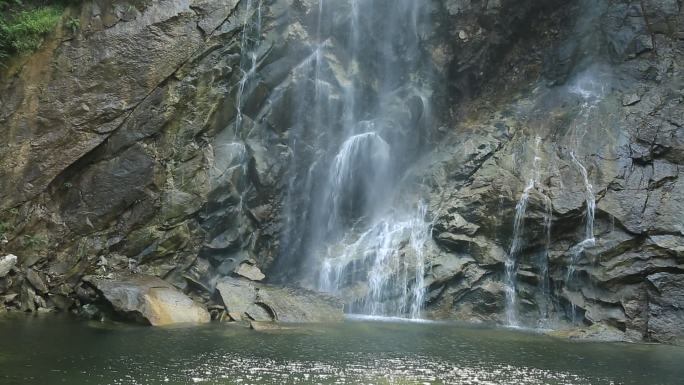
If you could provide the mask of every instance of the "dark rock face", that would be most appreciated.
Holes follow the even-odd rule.
[[[648,303],[648,336],[655,340],[664,342],[681,344],[683,342],[684,328],[684,276],[680,274],[676,275],[667,273],[657,273],[648,277],[648,281],[654,286],[649,290]]]
[[[433,65],[449,85],[435,88],[436,123],[420,132],[408,131],[428,153],[415,160],[415,149],[407,150],[410,172],[427,192],[433,227],[425,279],[428,317],[505,323],[506,304],[505,261],[510,258],[516,205],[532,179],[515,266],[516,309],[523,324],[593,325],[584,335],[604,334],[623,339],[683,343],[684,210],[684,95],[684,8],[678,0],[563,1],[511,0],[491,1],[433,0],[434,31],[423,39]],[[138,8],[99,0],[68,11],[80,20],[83,30],[73,36],[64,29],[39,52],[2,71],[0,87],[0,191],[0,254],[18,254],[18,266],[0,258],[0,303],[0,307],[30,311],[70,308],[87,303],[93,294],[81,282],[84,275],[129,272],[166,280],[160,301],[178,295],[173,288],[199,293],[208,303],[217,287],[229,311],[260,321],[337,320],[337,305],[322,301],[335,310],[329,318],[305,306],[319,300],[314,294],[224,278],[240,271],[252,278],[290,273],[287,267],[278,266],[287,168],[295,152],[288,138],[294,116],[289,101],[300,85],[292,70],[310,54],[318,9],[316,2],[280,0],[264,2],[255,80],[241,87],[246,59],[242,51],[243,21],[251,18],[247,2],[204,0],[163,0]],[[348,5],[343,1],[335,3],[336,24],[329,26],[331,36],[347,27]],[[398,95],[395,121],[410,123],[415,103]],[[596,204],[593,231],[595,240],[579,247],[586,238],[590,192]],[[334,62],[345,58],[344,44],[331,38],[337,57],[327,70],[335,72]],[[144,283],[136,292],[146,294],[151,287]],[[123,308],[138,310],[143,302]]]

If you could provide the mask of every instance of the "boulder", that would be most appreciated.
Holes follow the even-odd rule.
[[[110,279],[90,276],[84,277],[84,281],[90,283],[112,306],[114,311],[127,318],[157,326],[161,326],[177,324],[201,324],[210,322],[210,315],[204,308],[173,286],[157,277],[141,275],[128,275]]]
[[[249,319],[256,321],[271,321],[291,323],[337,322],[343,320],[343,302],[337,298],[300,288],[288,287],[281,287],[257,283],[246,280],[226,277],[221,279],[217,284],[217,290],[232,319],[238,318]]]
[[[343,303],[336,298],[300,288],[269,286],[264,285],[260,287],[257,293],[257,301],[267,307],[273,315],[275,321],[286,322],[338,322],[343,320]]]
[[[45,282],[44,276],[41,273],[31,268],[27,269],[26,277],[33,287],[38,291],[44,294],[48,293],[48,288]]]
[[[257,303],[257,287],[250,281],[241,279],[225,278],[218,282],[216,287],[229,315],[232,320],[237,321],[244,319],[249,319],[268,322],[273,320],[272,315],[261,305]]]
[[[242,263],[236,268],[234,272],[238,275],[253,281],[262,281],[265,277],[265,276],[258,267],[252,264],[248,263]]]
[[[0,258],[0,278],[1,278],[5,277],[16,264],[17,262],[17,256],[10,254]]]

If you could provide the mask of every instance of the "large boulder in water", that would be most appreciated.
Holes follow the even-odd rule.
[[[141,275],[129,275],[110,279],[90,276],[83,279],[94,286],[111,305],[116,312],[125,317],[155,326],[161,326],[177,324],[194,324],[209,323],[210,315],[205,309],[183,293],[168,283],[156,277]]]
[[[257,283],[246,280],[226,277],[217,282],[217,289],[229,313],[238,314],[243,317],[257,321],[272,321],[292,323],[340,322],[343,318],[343,302],[338,298],[300,288],[275,286]]]

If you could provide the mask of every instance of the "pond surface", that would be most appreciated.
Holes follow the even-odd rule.
[[[196,328],[157,328],[82,322],[66,317],[13,317],[0,318],[0,384],[80,385],[91,384],[381,384],[631,384],[639,385],[684,384],[684,348],[665,346],[573,342],[517,331],[466,327],[452,324],[392,322],[349,320],[341,324],[298,327],[286,330],[259,332],[236,326],[214,324]]]

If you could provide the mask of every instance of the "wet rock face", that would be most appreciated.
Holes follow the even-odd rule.
[[[563,1],[512,0],[490,1],[441,0],[432,2],[433,31],[421,38],[434,71],[446,81],[433,89],[435,120],[431,127],[417,127],[426,106],[407,89],[396,93],[384,118],[413,138],[400,162],[426,188],[433,228],[426,277],[426,316],[501,323],[506,321],[505,262],[510,255],[517,205],[531,179],[515,267],[516,309],[523,324],[593,324],[590,334],[608,329],[627,339],[682,343],[681,277],[684,272],[684,118],[682,93],[683,8],[677,0]],[[0,259],[0,305],[25,310],[66,309],[87,303],[93,295],[79,283],[84,275],[129,272],[164,278],[179,289],[201,293],[208,302],[219,278],[236,274],[255,280],[291,275],[300,267],[293,263],[278,267],[286,205],[298,206],[284,197],[289,163],[305,162],[315,154],[308,137],[296,149],[290,139],[295,127],[291,101],[306,81],[294,71],[313,51],[318,7],[317,2],[281,0],[263,2],[261,29],[246,39],[244,21],[256,19],[247,2],[208,0],[164,0],[136,8],[107,0],[98,0],[69,11],[83,26],[75,35],[63,29],[37,53],[2,71],[0,87],[0,187],[0,253],[19,255],[18,261]],[[227,289],[225,281],[218,287],[230,312],[256,320],[338,319],[335,303],[328,318],[302,304],[321,300],[314,295],[243,281]],[[326,27],[326,69],[339,85],[348,81],[338,64],[347,58],[343,36],[349,28],[349,3],[334,2],[335,22]],[[180,294],[165,283],[159,291],[142,281],[125,287],[139,299],[119,306],[141,314],[157,314]],[[594,242],[587,242],[587,219],[589,190],[595,199]],[[255,58],[255,78],[243,83],[252,61],[243,46],[246,40]],[[340,89],[331,90],[331,105],[339,104]],[[149,315],[159,323],[169,317]],[[418,160],[418,149],[427,149]],[[364,80],[371,90],[373,79]]]
[[[311,53],[318,8],[316,3],[284,0],[262,3],[262,29],[256,37],[257,76],[241,90],[240,84],[249,61],[241,52],[246,21],[255,21],[255,9],[246,3],[204,0],[181,1],[171,0],[130,7],[104,0],[71,9],[69,17],[79,18],[82,28],[77,34],[62,30],[36,54],[3,71],[0,87],[0,136],[6,144],[0,151],[0,249],[19,254],[22,268],[33,266],[50,280],[51,290],[59,290],[61,295],[72,295],[80,278],[86,274],[128,270],[165,277],[180,288],[205,287],[211,292],[215,277],[231,274],[252,259],[261,270],[268,271],[279,254],[285,175],[294,152],[288,137],[294,117],[288,101],[303,80],[293,75],[295,67]],[[468,57],[468,66],[458,70],[462,76],[483,72],[483,63],[491,63],[492,44],[484,51],[474,43],[467,47],[450,47],[455,17],[475,29],[478,14],[486,11],[497,21],[503,10],[474,8],[451,14],[438,2],[432,11],[436,22],[450,31],[442,38],[436,34],[422,38],[435,53],[435,68],[456,67],[457,52]],[[348,32],[348,3],[334,2],[335,24],[326,27],[331,53],[328,69],[342,85],[346,80],[336,64],[345,57],[344,44],[338,43]],[[411,135],[411,128],[426,106],[408,91],[396,93],[388,119],[403,126],[402,135]],[[514,33],[509,23],[493,24],[478,34],[478,39],[503,41]],[[236,134],[238,103],[243,114]],[[434,132],[421,132],[420,137],[436,136]],[[524,10],[516,13],[516,20],[524,16]],[[16,292],[22,285],[13,280]],[[411,143],[425,143],[425,137]]]
[[[430,201],[434,218],[433,238],[440,248],[464,262],[449,281],[439,269],[428,291],[436,293],[427,307],[435,317],[463,317],[452,309],[467,309],[466,317],[478,321],[492,321],[492,312],[501,313],[506,306],[478,310],[473,299],[491,292],[490,278],[502,282],[514,239],[514,219],[527,186],[533,182],[526,201],[521,232],[522,251],[514,256],[514,272],[517,297],[514,307],[524,325],[533,326],[545,321],[557,327],[564,322],[593,326],[586,336],[598,333],[610,339],[645,340],[680,343],[681,306],[677,304],[677,284],[684,273],[682,196],[680,143],[683,102],[681,91],[683,45],[679,36],[671,31],[682,28],[680,5],[669,6],[663,2],[580,3],[570,14],[580,15],[578,24],[561,31],[552,48],[545,49],[547,62],[556,63],[553,68],[542,68],[535,93],[524,92],[495,106],[484,106],[485,100],[495,100],[506,85],[491,81],[472,109],[435,152],[431,173],[437,192]],[[485,278],[464,286],[464,265],[483,269]],[[510,56],[510,66],[525,66],[529,58]],[[656,14],[656,20],[669,20],[678,27],[667,28],[647,16]],[[446,257],[435,255],[432,262],[442,269]],[[599,30],[580,21],[599,20]],[[541,43],[522,40],[532,51]],[[595,214],[590,217],[589,202],[596,202]],[[589,238],[587,220],[594,220]],[[504,65],[500,77],[512,72]],[[593,35],[597,38],[583,42],[583,36]],[[651,40],[662,49],[654,51]]]

